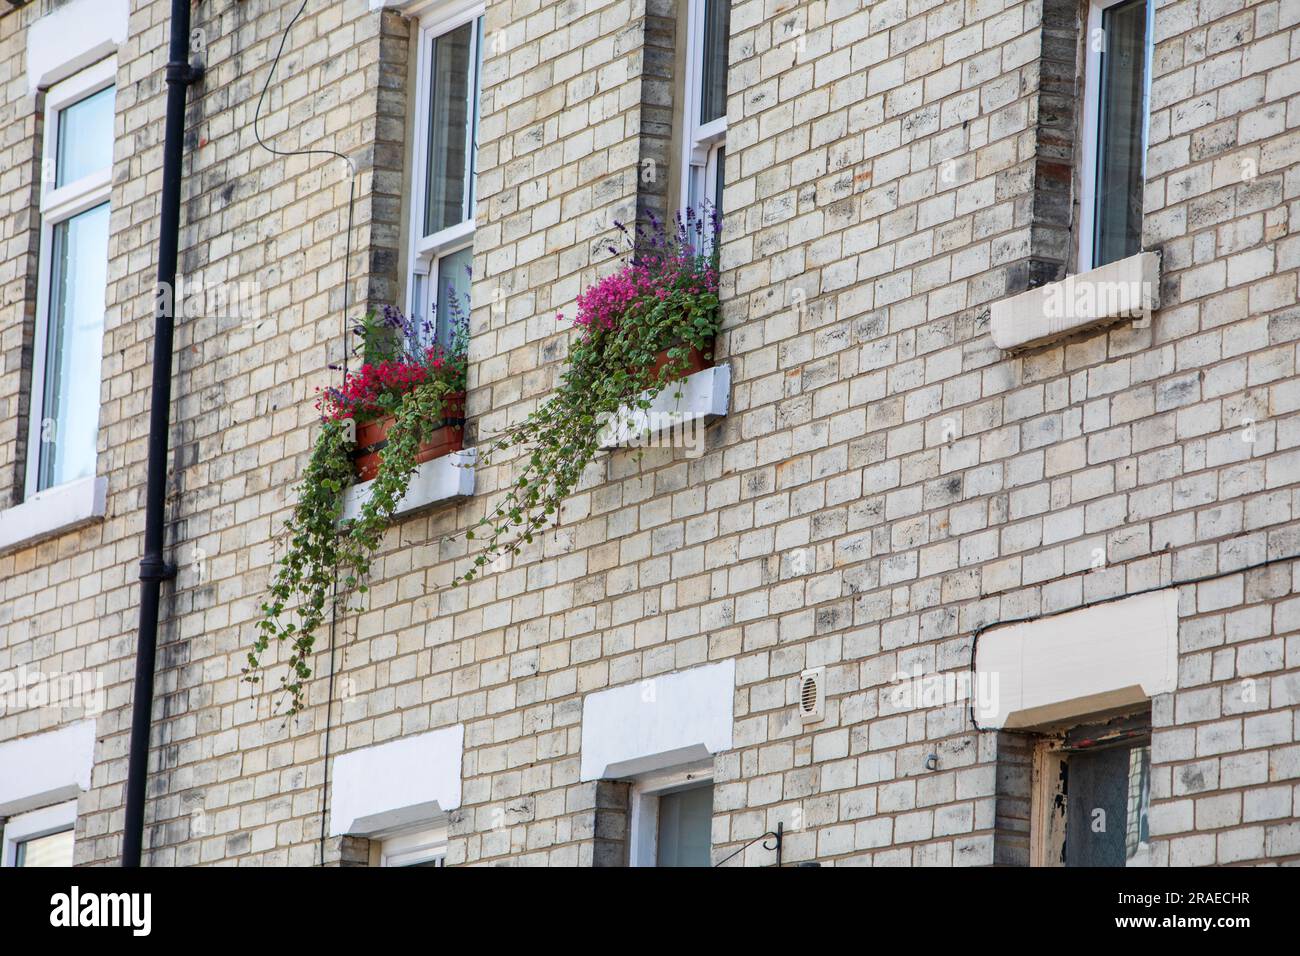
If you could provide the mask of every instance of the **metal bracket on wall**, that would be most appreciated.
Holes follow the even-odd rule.
[[[720,867],[743,852],[755,843],[762,841],[763,848],[776,852],[776,861],[775,866],[780,867],[782,863],[782,851],[784,827],[784,823],[778,823],[777,828],[761,835],[746,843],[723,859],[714,864],[714,868]],[[768,841],[772,841],[770,846]]]

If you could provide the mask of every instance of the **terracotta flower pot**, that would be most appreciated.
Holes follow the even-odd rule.
[[[702,350],[692,347],[686,358],[686,365],[682,372],[673,378],[682,378],[711,367],[715,364],[711,357],[707,357]],[[652,380],[658,380],[661,370],[671,362],[668,350],[662,350],[656,354],[651,370]]]
[[[429,438],[420,444],[415,457],[417,463],[423,463],[463,449],[463,434],[465,393],[450,394],[444,408],[443,424],[433,431]],[[358,481],[369,481],[377,475],[389,431],[395,421],[394,415],[369,421],[357,426],[355,450],[350,454]]]

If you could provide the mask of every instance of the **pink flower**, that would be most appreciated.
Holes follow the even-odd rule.
[[[679,252],[648,260],[632,260],[617,271],[602,278],[578,296],[578,313],[574,324],[588,330],[613,330],[639,310],[667,301],[676,294],[691,296],[717,291],[717,275],[715,270],[700,263],[694,257]]]

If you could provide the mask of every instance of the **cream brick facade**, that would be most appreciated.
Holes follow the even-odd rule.
[[[1178,689],[1152,700],[1151,863],[1179,865],[1300,862],[1300,56],[1300,1],[1156,0],[1143,244],[1161,254],[1160,306],[1150,323],[1121,323],[1011,355],[989,337],[990,305],[1069,270],[1080,26],[1066,0],[735,2],[731,23],[720,359],[732,364],[731,412],[710,426],[702,458],[671,449],[603,455],[553,533],[467,589],[445,587],[475,552],[454,534],[482,515],[507,470],[480,470],[476,495],[400,522],[376,566],[366,612],[339,622],[329,756],[438,728],[464,725],[461,805],[451,812],[447,864],[603,865],[624,853],[626,787],[581,778],[585,697],[710,662],[735,661],[732,747],[714,755],[713,855],[716,861],[783,822],[786,860],[836,865],[985,865],[1028,860],[1027,737],[973,727],[965,703],[900,712],[887,699],[896,672],[966,672],[978,629],[1168,586],[1178,587]],[[266,314],[255,321],[186,318],[177,327],[167,540],[180,577],[164,588],[145,850],[146,864],[313,865],[365,860],[364,841],[323,839],[328,680],[313,681],[308,711],[289,723],[239,678],[284,519],[313,438],[314,398],[341,354],[349,183],[343,162],[320,155],[276,157],[258,147],[251,127],[258,94],[298,0],[203,0],[194,7],[208,75],[189,95],[180,271],[261,288]],[[613,222],[675,207],[673,111],[682,0],[488,0],[478,163],[469,413],[478,434],[491,433],[544,401],[561,368],[568,326],[555,318],[600,271]],[[109,865],[120,855],[140,558],[168,8],[166,0],[131,0],[127,41],[118,49],[110,260],[97,464],[109,493],[102,522],[0,554],[0,670],[103,675],[91,786],[78,797],[76,862]],[[279,149],[338,149],[358,166],[352,302],[401,301],[410,131],[411,21],[368,0],[308,0],[270,89],[262,134]],[[21,501],[36,302],[43,95],[28,92],[27,33],[59,0],[36,0],[0,16],[0,508]],[[0,711],[0,744],[68,725],[84,715],[73,707]],[[805,725],[795,713],[799,672],[826,667],[826,719]],[[730,865],[771,862],[754,846]]]

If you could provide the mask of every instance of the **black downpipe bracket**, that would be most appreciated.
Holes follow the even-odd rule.
[[[168,62],[166,66],[167,97],[160,218],[147,473],[144,551],[140,566],[141,595],[126,797],[122,867],[139,867],[141,862],[161,585],[176,576],[176,568],[164,558],[165,506],[173,349],[174,315],[181,194],[183,142],[187,87],[202,77],[202,67],[189,63],[190,0],[172,0]]]

